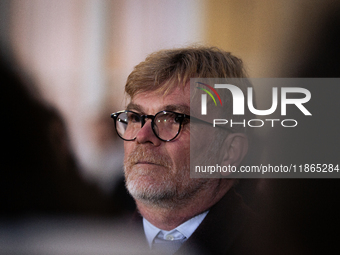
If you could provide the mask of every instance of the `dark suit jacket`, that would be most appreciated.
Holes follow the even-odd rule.
[[[251,240],[247,238],[254,226],[253,223],[254,215],[250,209],[244,203],[240,195],[237,194],[234,189],[230,189],[227,193],[221,200],[212,207],[204,220],[192,235],[181,247],[175,254],[177,255],[182,254],[252,254],[251,250],[252,246]]]
[[[192,235],[180,248],[174,255],[207,254],[255,254],[252,249],[253,248],[253,244],[250,238],[254,226],[253,223],[254,215],[249,207],[246,206],[240,195],[236,193],[234,189],[230,189],[222,199],[211,208],[208,214],[203,221]],[[139,220],[140,226],[142,226],[140,218]]]

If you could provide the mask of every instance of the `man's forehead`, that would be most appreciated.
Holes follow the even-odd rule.
[[[184,89],[178,87],[170,93],[164,95],[156,91],[152,91],[142,92],[135,95],[131,100],[127,107],[128,110],[134,110],[146,113],[152,111],[161,111],[163,110],[179,112],[189,114],[190,112],[190,93],[189,89]]]
[[[181,113],[190,114],[190,106],[185,104],[163,104],[165,105],[161,105],[157,106],[156,110],[157,112],[160,111],[164,110],[167,111],[172,111]],[[128,104],[127,109],[128,110],[132,110],[137,111],[141,113],[148,113],[150,110],[148,105],[141,104],[135,103],[132,101]]]

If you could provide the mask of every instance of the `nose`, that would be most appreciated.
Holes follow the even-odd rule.
[[[151,122],[151,120],[150,119],[146,119],[146,120],[142,122],[142,126],[140,130],[138,132],[136,136],[136,139],[137,143],[143,144],[144,143],[151,143],[155,146],[159,146],[160,145],[162,141],[161,140],[157,138],[152,129]]]

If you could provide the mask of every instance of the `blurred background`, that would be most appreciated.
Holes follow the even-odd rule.
[[[243,59],[250,77],[338,77],[339,71],[338,35],[340,2],[328,0],[319,1],[301,0],[272,1],[262,0],[111,0],[0,0],[0,46],[2,62],[2,110],[3,142],[1,193],[6,217],[15,213],[43,213],[48,215],[58,212],[111,216],[124,214],[121,204],[130,210],[131,205],[115,191],[121,190],[123,152],[122,143],[116,136],[110,113],[124,109],[125,103],[124,87],[126,78],[136,64],[140,62],[150,53],[160,49],[197,44],[217,46]],[[280,188],[276,195],[289,197],[293,194],[282,194]],[[282,204],[278,204],[277,210],[281,210]],[[273,197],[267,198],[275,200],[275,191]]]
[[[94,182],[106,191],[113,188],[114,179],[121,174],[122,150],[120,141],[116,139],[109,114],[125,107],[124,87],[126,78],[136,64],[142,61],[149,53],[164,48],[178,47],[198,43],[218,46],[243,59],[250,77],[287,77],[293,71],[303,65],[305,57],[319,38],[312,34],[319,29],[329,12],[339,5],[336,1],[312,1],[307,0],[271,1],[260,0],[230,1],[187,0],[183,1],[162,1],[148,0],[144,1],[66,0],[55,1],[41,0],[2,0],[0,8],[1,12],[1,37],[2,51],[11,53],[29,78],[33,80],[41,96],[59,111],[64,118],[72,147],[76,155],[81,172],[88,180]]]

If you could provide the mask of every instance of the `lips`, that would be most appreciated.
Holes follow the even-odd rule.
[[[144,165],[142,164],[149,165],[153,165],[157,166],[168,167],[163,163],[165,162],[153,162],[142,160],[137,162],[136,161],[135,165]]]
[[[149,164],[158,165],[156,163],[144,161],[139,161],[135,164]]]

